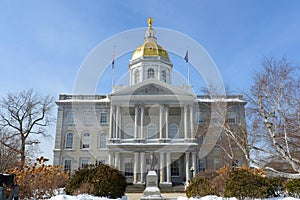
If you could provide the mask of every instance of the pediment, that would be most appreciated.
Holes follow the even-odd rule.
[[[157,84],[150,84],[143,86],[139,88],[133,92],[133,95],[171,95],[175,93],[170,90],[170,89],[156,85]]]
[[[195,96],[193,92],[188,90],[186,90],[176,86],[156,80],[150,79],[147,80],[134,85],[125,87],[113,92],[110,96],[116,96],[133,95],[137,96],[148,95],[153,95],[151,96],[158,95],[180,95],[191,96]]]

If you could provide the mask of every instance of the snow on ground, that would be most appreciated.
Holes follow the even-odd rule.
[[[209,195],[204,197],[198,198],[192,198],[182,197],[178,197],[178,199],[176,200],[238,200],[235,198],[228,198],[220,197],[212,195]],[[276,198],[268,198],[264,200],[299,200],[298,198],[288,197],[278,197]]]
[[[58,195],[51,198],[48,200],[111,200],[113,199],[109,199],[105,197],[96,197],[91,195],[85,194],[81,194],[77,196],[63,195]],[[127,198],[128,197],[124,196],[121,198],[115,200],[127,200]]]
[[[85,194],[83,194],[76,196],[62,195],[58,195],[48,200],[113,200],[103,197],[97,197]],[[192,198],[182,197],[178,197],[177,200],[238,200],[235,198],[227,198],[219,197],[212,195],[208,195],[210,196],[207,196],[199,198]],[[269,198],[265,200],[299,200],[298,198],[288,197],[279,197],[277,198]],[[124,197],[117,199],[120,200],[127,200],[127,198],[125,195]],[[129,198],[128,200],[130,200]]]

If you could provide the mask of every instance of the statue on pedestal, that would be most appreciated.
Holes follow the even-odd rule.
[[[153,171],[155,170],[155,166],[157,163],[157,159],[155,155],[155,152],[153,151],[150,157],[151,159],[151,164],[150,162],[151,166],[150,164],[150,170]]]

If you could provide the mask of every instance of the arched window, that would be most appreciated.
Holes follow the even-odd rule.
[[[140,82],[140,72],[141,71],[137,70],[135,72],[134,82],[136,83]]]
[[[154,78],[154,69],[150,68],[147,70],[147,78],[149,79],[150,78]]]
[[[89,148],[90,144],[89,145],[90,139],[90,134],[87,132],[85,132],[82,136],[82,149],[84,149]]]
[[[169,137],[172,138],[176,138],[178,133],[178,128],[177,124],[173,123],[169,125]]]
[[[65,150],[66,149],[72,149],[73,147],[73,133],[70,133],[70,132],[66,134]]]
[[[124,129],[124,139],[132,139],[134,135],[134,128],[132,124],[127,124]]]
[[[166,71],[164,69],[161,74],[162,77],[161,78],[163,82],[166,82],[167,78],[166,80]]]
[[[147,139],[156,139],[157,137],[157,133],[156,126],[153,124],[149,124],[147,128]]]
[[[100,133],[99,142],[99,148],[106,148],[106,133]]]

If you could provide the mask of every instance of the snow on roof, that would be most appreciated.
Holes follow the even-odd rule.
[[[70,99],[60,100],[57,102],[66,103],[105,103],[110,102],[109,98],[107,97],[106,97],[102,99]]]
[[[198,98],[198,102],[210,103],[215,102],[237,102],[244,103],[245,101],[241,99],[237,98],[216,98],[212,99],[208,98],[205,98],[201,99],[203,98]]]

